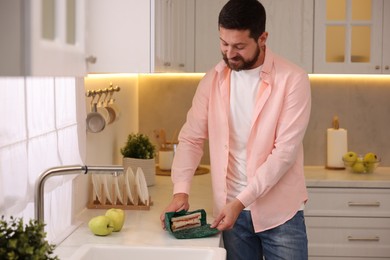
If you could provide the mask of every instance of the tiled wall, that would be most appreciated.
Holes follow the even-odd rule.
[[[340,119],[340,127],[348,129],[348,142],[349,150],[353,150],[359,153],[364,153],[370,151],[377,153],[382,159],[382,166],[390,166],[390,76],[380,76],[310,75],[312,90],[312,109],[311,118],[304,141],[305,155],[305,165],[325,165],[326,159],[326,129],[332,127],[332,119],[334,115],[338,115]],[[176,130],[180,129],[185,120],[186,114],[191,105],[191,101],[202,74],[194,74],[158,75],[140,75],[139,80],[139,131],[149,135],[153,138],[153,130],[159,128],[165,128],[169,139]],[[207,147],[202,163],[209,163]]]

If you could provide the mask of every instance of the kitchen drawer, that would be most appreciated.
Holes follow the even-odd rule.
[[[390,189],[373,189],[327,188],[308,188],[309,199],[305,207],[305,216],[347,216],[370,217],[390,217]]]
[[[335,217],[306,217],[306,222],[309,245],[309,256],[348,257],[364,257],[365,260],[369,257],[383,257],[390,258],[390,218],[377,218]]]

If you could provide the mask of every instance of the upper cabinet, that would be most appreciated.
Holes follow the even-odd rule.
[[[154,29],[151,25],[154,18],[154,0],[119,0],[113,1],[105,0],[2,0],[0,11],[0,30],[2,37],[0,44],[0,76],[84,76],[88,73],[136,73],[153,71],[153,60],[154,50],[151,44],[153,39]]]
[[[85,8],[83,0],[68,0],[64,1],[48,0],[33,1],[25,0],[5,0],[1,2],[0,15],[0,32],[2,36],[0,48],[0,76],[76,76],[85,74],[84,35]]]
[[[155,0],[155,72],[205,72],[217,63],[221,58],[219,47],[218,26],[217,27],[218,15],[221,8],[228,0]]]
[[[196,0],[195,3],[195,41],[195,72],[205,72],[209,70],[217,64],[222,58],[220,48],[220,44],[218,28],[218,19],[219,13],[222,8],[228,1],[226,0]]]
[[[369,73],[373,74],[390,73],[390,4],[388,0],[316,0],[315,5],[315,31],[314,54],[314,73]]]
[[[218,21],[219,12],[228,0],[156,0],[156,43],[155,47],[156,51],[155,62],[157,71],[206,72],[218,63],[222,58],[219,44]],[[304,68],[308,72],[312,72],[313,32],[313,0],[300,0],[296,1],[284,0],[275,1],[269,0],[261,0],[267,11],[267,22],[266,29],[269,33],[268,45],[272,50]],[[181,9],[174,7],[178,5],[177,1],[181,3]],[[186,29],[186,33],[180,33],[182,29]],[[195,8],[187,8],[190,6]]]
[[[154,47],[155,49],[154,66],[155,72],[189,72],[194,71],[194,27],[195,29],[194,21],[194,0],[155,0],[155,43]]]
[[[273,51],[305,69],[309,73],[311,73],[313,69],[312,61],[313,53],[313,22],[314,4],[313,0],[277,0],[261,0],[266,10],[267,18],[266,25],[266,29],[269,33],[267,44]]]
[[[86,57],[93,62],[88,62],[87,67],[88,72],[93,73],[145,73],[153,71],[153,62],[154,52],[152,44],[154,32],[153,24],[154,14],[154,0],[86,0],[87,4],[87,14]]]

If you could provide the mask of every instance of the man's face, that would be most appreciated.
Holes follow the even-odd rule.
[[[243,70],[251,69],[260,66],[263,62],[263,52],[261,48],[264,43],[267,36],[265,32],[259,39],[260,40],[256,41],[248,35],[250,35],[249,30],[240,30],[226,29],[221,26],[219,30],[220,38],[220,46],[223,58],[228,67],[236,71]]]

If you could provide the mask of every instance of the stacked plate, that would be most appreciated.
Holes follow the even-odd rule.
[[[142,205],[149,206],[150,201],[149,194],[146,181],[145,176],[142,169],[138,166],[136,173],[132,171],[131,167],[128,167],[125,174],[116,175],[110,174],[92,174],[92,180],[94,193],[94,197],[98,200],[101,205],[109,205],[107,204],[116,205]]]

